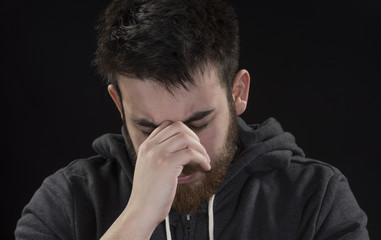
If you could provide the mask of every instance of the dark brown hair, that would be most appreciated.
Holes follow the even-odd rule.
[[[98,71],[108,84],[114,84],[118,89],[117,78],[118,74],[143,80],[148,79],[158,82],[169,91],[173,87],[182,87],[186,89],[188,83],[194,84],[193,74],[199,71],[203,72],[206,66],[216,67],[222,85],[230,90],[235,74],[238,70],[239,48],[238,23],[233,9],[222,0],[113,0],[99,20],[97,27],[98,37],[96,53],[94,61]]]

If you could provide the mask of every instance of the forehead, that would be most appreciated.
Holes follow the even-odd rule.
[[[209,70],[194,76],[195,84],[187,84],[188,89],[180,88],[172,88],[170,92],[157,82],[150,80],[141,80],[120,76],[118,78],[118,82],[122,95],[122,99],[126,116],[126,118],[137,119],[143,118],[158,125],[165,121],[182,121],[195,112],[211,110],[219,106],[226,96],[225,92],[221,85],[215,70]]]

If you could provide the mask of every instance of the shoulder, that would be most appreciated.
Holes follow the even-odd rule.
[[[345,177],[336,167],[318,160],[297,156],[293,156],[290,161],[287,167],[282,169],[274,169],[269,171],[253,174],[249,180],[250,184],[261,186],[261,190],[277,199],[282,199],[286,198],[295,202],[299,202],[301,204],[309,199],[320,202],[327,197],[327,194],[332,195],[338,187],[348,189],[348,184]]]
[[[329,164],[315,159],[298,156],[293,156],[291,160],[287,169],[291,174],[295,174],[297,175],[301,174],[307,177],[320,178],[328,180],[333,177],[336,176],[343,176],[339,169]]]
[[[89,201],[96,196],[101,195],[109,191],[115,191],[121,184],[126,185],[128,182],[123,170],[117,160],[104,158],[98,155],[89,158],[76,160],[67,165],[67,166],[60,169],[51,175],[45,178],[40,188],[36,192],[34,198],[40,200],[31,202],[33,202],[40,206],[39,202],[42,197],[49,202],[59,202],[66,201],[65,206],[70,206],[79,200],[82,201]]]
[[[42,190],[48,189],[52,189],[57,195],[64,193],[69,194],[72,188],[78,185],[86,185],[91,182],[95,179],[99,179],[110,178],[117,172],[121,171],[121,168],[116,160],[112,159],[107,159],[97,155],[88,158],[75,160],[70,163],[66,166],[56,171],[56,172],[45,178],[38,192]]]
[[[118,161],[114,159],[105,158],[99,155],[96,155],[91,157],[83,159],[79,159],[71,162],[66,167],[62,168],[50,177],[53,178],[60,176],[65,177],[67,181],[71,181],[77,179],[86,180],[94,178],[109,178],[118,172],[123,171]]]
[[[55,173],[45,179],[43,187],[47,185],[58,187],[58,185],[62,195],[72,199],[71,201],[75,204],[83,205],[87,202],[89,203],[113,196],[114,193],[119,193],[119,189],[125,189],[127,193],[131,187],[131,182],[125,171],[121,166],[118,160],[105,158],[97,155],[89,158],[76,160],[72,162],[67,166],[59,170]]]
[[[324,197],[328,189],[335,185],[345,182],[347,185],[347,180],[340,170],[333,166],[327,163],[317,160],[304,157],[296,156],[291,159],[288,167],[282,171],[278,173],[286,185],[287,183],[290,188],[293,188],[297,191],[308,192],[312,194],[319,192],[320,197]]]
[[[120,207],[117,203],[118,200],[123,199],[122,203],[126,203],[127,196],[119,197],[120,189],[126,189],[125,196],[129,194],[130,185],[117,160],[104,158],[100,156],[94,156],[89,158],[76,160],[72,162],[67,166],[60,169],[45,179],[23,211],[22,217],[17,227],[23,231],[28,229],[31,224],[39,224],[35,228],[41,229],[51,235],[49,228],[59,232],[57,236],[67,236],[68,233],[74,235],[73,230],[78,221],[81,221],[81,226],[92,226],[93,217],[89,219],[85,219],[80,216],[87,216],[90,214],[96,214],[103,209],[107,208],[101,204],[112,202],[114,207],[119,211]],[[61,239],[68,239],[70,238],[64,237]],[[37,223],[35,219],[39,219]]]
[[[297,185],[301,187],[297,192],[304,201],[309,203],[310,207],[306,207],[307,212],[315,214],[315,224],[318,234],[321,239],[332,238],[338,238],[345,235],[349,239],[369,239],[366,228],[367,221],[367,217],[358,204],[346,178],[340,170],[326,163],[316,160],[307,158],[297,157],[290,162],[289,171],[295,176],[300,176]]]
[[[345,211],[354,213],[358,217],[364,219],[364,215],[362,211],[359,207],[355,198],[351,190],[347,179],[339,169],[327,163],[313,159],[302,157],[293,157],[287,169],[279,172],[277,182],[281,187],[285,189],[294,196],[294,200],[302,205],[313,206],[309,211],[313,212],[317,209],[319,211],[315,213],[320,217],[315,221],[322,223],[327,215],[333,214],[340,215],[349,215]]]

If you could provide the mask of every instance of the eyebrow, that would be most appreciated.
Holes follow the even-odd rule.
[[[211,110],[195,112],[189,117],[186,120],[182,121],[186,125],[194,121],[200,120],[211,114],[214,110],[215,109],[211,109]],[[143,119],[138,119],[132,120],[135,124],[141,126],[151,128],[156,128],[159,126],[155,124],[146,119],[142,118]]]

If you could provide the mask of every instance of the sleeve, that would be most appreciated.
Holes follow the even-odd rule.
[[[22,215],[17,224],[15,232],[15,240],[33,240],[37,239],[42,240],[49,240],[64,239],[66,240],[75,239],[74,235],[73,204],[69,184],[62,170],[45,179],[40,188],[37,190],[32,198],[22,211]]]
[[[345,240],[365,240],[370,239],[366,228],[367,220],[366,214],[361,210],[350,188],[346,178],[339,172],[337,172],[329,181],[317,221],[315,239],[320,240],[326,239]]]

